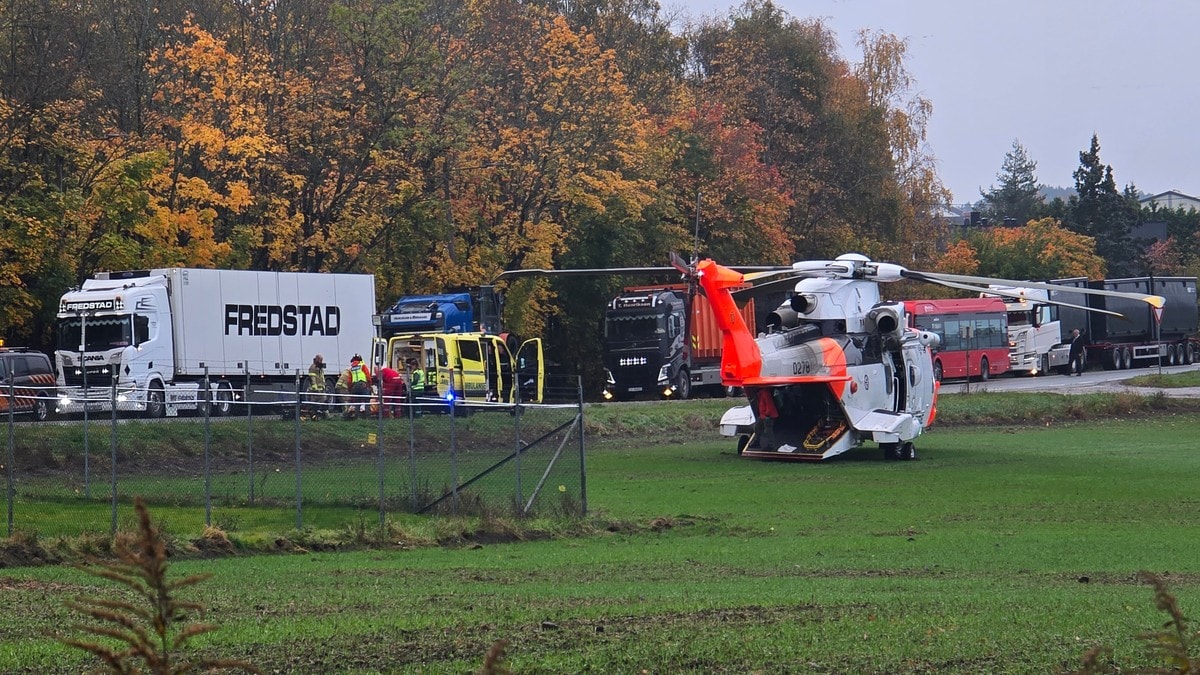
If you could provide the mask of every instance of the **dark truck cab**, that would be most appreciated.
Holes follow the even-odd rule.
[[[605,399],[627,399],[644,396],[686,400],[700,389],[714,396],[724,396],[728,392],[721,379],[722,334],[708,300],[695,285],[670,284],[629,287],[609,302],[605,314],[602,358],[606,371]],[[752,333],[756,324],[755,300],[750,299],[739,305],[743,320]]]
[[[670,396],[682,390],[684,399],[690,391],[687,371],[683,366],[684,318],[686,314],[686,292],[665,288],[628,289],[609,303],[604,318],[603,363],[606,370],[605,397],[625,400],[648,394]]]

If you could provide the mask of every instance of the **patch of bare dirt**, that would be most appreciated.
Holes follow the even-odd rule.
[[[0,541],[0,568],[37,566],[62,563],[62,559],[52,552],[48,551],[36,543],[23,541],[15,541],[11,540]]]

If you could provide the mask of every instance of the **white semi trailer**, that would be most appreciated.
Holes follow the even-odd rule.
[[[228,414],[235,403],[246,401],[278,401],[282,392],[295,392],[297,371],[306,371],[314,355],[322,354],[331,374],[348,365],[353,354],[370,354],[375,331],[372,316],[375,312],[374,278],[370,275],[328,274],[168,268],[126,272],[100,273],[62,296],[57,319],[58,411],[110,410],[115,380],[118,410],[143,412],[148,417],[173,416],[184,410],[197,410],[209,399],[213,415]]]

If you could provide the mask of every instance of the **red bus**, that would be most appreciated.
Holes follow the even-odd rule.
[[[1007,331],[1007,308],[1001,297],[990,298],[910,300],[904,302],[909,327],[938,334],[941,344],[932,352],[934,375],[938,381],[944,378],[977,378],[984,380],[1009,371],[1010,353]]]

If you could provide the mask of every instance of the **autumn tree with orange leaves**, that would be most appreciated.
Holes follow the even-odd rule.
[[[1104,261],[1096,252],[1095,242],[1093,238],[1070,231],[1053,218],[1043,218],[1015,228],[998,227],[986,229],[969,240],[978,261],[978,274],[1011,279],[1049,279],[1085,276],[1091,279],[1100,279],[1105,277]],[[962,258],[964,252],[960,250],[957,257]]]
[[[880,33],[863,40],[863,62],[853,65],[838,54],[836,38],[819,19],[794,19],[770,2],[756,0],[675,34],[673,19],[648,0],[422,2],[418,0],[154,3],[153,7],[112,0],[83,6],[51,1],[0,8],[7,25],[38,28],[0,33],[0,44],[9,56],[0,66],[0,331],[5,339],[48,348],[58,295],[98,270],[169,265],[375,274],[380,300],[488,282],[504,268],[663,265],[672,251],[746,264],[784,263],[801,256],[831,256],[852,250],[909,264],[943,243],[925,218],[942,193],[922,142],[930,104],[917,96],[904,69],[905,43]],[[588,377],[596,373],[596,327],[606,299],[625,280],[527,281],[508,286],[507,327],[529,335],[545,335],[565,363],[581,362]]]
[[[475,84],[465,97],[471,113],[460,145],[447,157],[446,180],[453,182],[448,201],[453,228],[448,234],[452,248],[437,252],[428,264],[448,285],[490,278],[504,269],[557,266],[561,256],[597,228],[605,231],[605,237],[624,241],[633,246],[643,239],[642,212],[654,199],[655,186],[646,169],[652,125],[632,98],[611,53],[601,51],[590,36],[574,32],[563,18],[512,0],[492,0],[471,5],[468,21],[472,29],[455,57],[469,60]],[[511,329],[526,334],[539,334],[546,317],[554,313],[549,303],[552,296],[546,280],[530,280],[510,285],[507,320]]]

